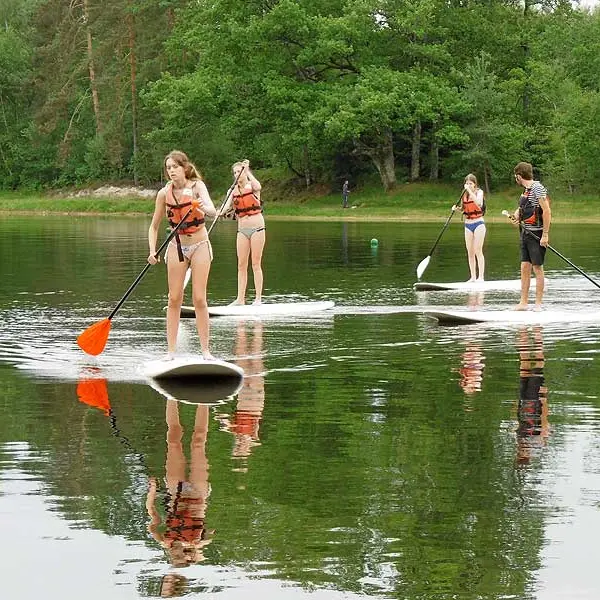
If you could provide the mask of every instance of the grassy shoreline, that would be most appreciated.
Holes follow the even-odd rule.
[[[437,222],[448,217],[451,207],[458,197],[455,186],[443,184],[418,183],[400,185],[387,195],[378,186],[366,187],[353,191],[350,196],[350,208],[342,210],[340,194],[336,193],[316,195],[304,190],[287,201],[268,199],[275,196],[266,187],[264,191],[266,218],[275,220],[282,219],[333,221],[354,221]],[[154,209],[154,200],[140,197],[65,197],[29,192],[4,192],[0,193],[0,216],[8,214],[25,214],[87,216],[150,216]],[[600,203],[598,198],[590,194],[552,195],[553,222],[558,223],[600,223]],[[504,222],[505,218],[500,214],[503,209],[513,210],[518,200],[521,190],[517,186],[488,195],[486,220],[490,222]],[[213,200],[217,206],[220,202],[219,197],[213,193]]]

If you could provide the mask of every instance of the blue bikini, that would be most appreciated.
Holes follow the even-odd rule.
[[[478,226],[480,225],[484,225],[486,223],[482,220],[478,221],[469,223],[464,223],[465,227],[474,233]]]

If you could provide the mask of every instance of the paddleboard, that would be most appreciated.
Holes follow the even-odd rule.
[[[212,378],[230,378],[239,379],[243,378],[244,372],[242,368],[237,365],[218,359],[208,360],[195,356],[183,356],[170,359],[165,359],[150,361],[144,365],[143,372],[146,377],[159,380],[178,379],[192,381],[200,381]]]
[[[488,323],[530,325],[558,323],[566,323],[574,325],[584,322],[600,322],[600,310],[581,310],[577,311],[571,310],[548,310],[536,311],[532,310],[518,311],[510,310],[471,310],[441,311],[429,310],[422,312],[427,316],[436,319],[440,325],[456,325],[480,323]]]
[[[335,306],[334,301],[308,301],[306,302],[272,303],[237,305],[212,306],[208,308],[210,316],[264,317],[275,316],[297,315],[317,312],[329,310]],[[183,306],[181,310],[181,317],[195,317],[195,312],[193,306]]]
[[[445,283],[429,282],[416,282],[413,286],[416,291],[461,291],[468,292],[491,291],[520,291],[521,283],[519,278],[512,280],[492,280],[480,282],[449,282]],[[531,288],[535,290],[535,278],[531,279]]]
[[[238,393],[243,384],[243,377],[219,376],[201,380],[186,378],[175,378],[149,379],[149,385],[167,399],[190,404],[217,404]]]

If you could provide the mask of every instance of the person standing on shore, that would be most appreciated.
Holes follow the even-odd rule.
[[[181,307],[183,301],[185,275],[189,266],[192,276],[192,295],[196,318],[196,324],[201,346],[202,354],[205,359],[213,359],[209,347],[209,317],[207,303],[207,284],[212,258],[212,250],[205,224],[205,216],[215,217],[216,210],[205,185],[197,169],[183,152],[174,150],[167,155],[164,161],[165,173],[169,181],[157,194],[154,213],[148,232],[149,251],[148,262],[155,265],[160,259],[155,256],[159,227],[165,213],[171,228],[175,228],[183,218],[184,223],[168,246],[165,255],[168,283],[167,332],[168,357],[173,357],[176,349]]]
[[[543,265],[547,247],[549,243],[549,233],[551,221],[551,210],[546,188],[538,181],[533,179],[533,168],[531,164],[526,162],[519,162],[514,169],[515,182],[525,188],[520,197],[519,206],[509,218],[515,224],[520,224],[520,238],[521,260],[520,266],[521,284],[521,292],[520,301],[515,310],[527,310],[532,269],[536,279],[535,310],[541,310],[544,291],[544,272]]]
[[[248,276],[248,264],[251,260],[255,291],[254,306],[262,303],[263,280],[262,261],[263,252],[266,241],[266,231],[261,198],[261,185],[251,172],[248,159],[233,164],[232,169],[235,182],[228,195],[228,199],[220,214],[226,213],[233,206],[238,224],[236,244],[238,263],[238,274],[237,297],[230,305],[245,305]]]
[[[347,179],[346,179],[343,184],[342,189],[342,202],[343,200],[342,207],[344,208],[348,208],[349,187],[349,183]]]

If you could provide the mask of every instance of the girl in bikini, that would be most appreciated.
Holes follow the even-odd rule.
[[[486,234],[486,226],[483,218],[484,210],[484,192],[478,187],[476,177],[472,174],[468,174],[465,179],[464,184],[464,191],[460,201],[464,218],[464,234],[470,272],[470,277],[469,282],[484,282],[485,260],[483,253],[483,246]]]
[[[212,258],[212,250],[204,222],[206,216],[215,217],[216,211],[205,184],[196,168],[184,153],[179,151],[171,151],[164,160],[165,173],[169,181],[157,194],[154,213],[148,234],[149,252],[148,262],[155,265],[158,260],[155,256],[159,226],[165,213],[172,229],[182,220],[186,221],[179,229],[174,239],[168,246],[165,256],[168,280],[167,333],[168,355],[172,357],[175,352],[180,318],[180,311],[183,299],[185,274],[189,266],[192,276],[192,295],[196,318],[196,325],[204,358],[212,359],[209,347],[209,318],[207,304],[207,284]]]
[[[238,287],[237,296],[231,305],[244,305],[245,301],[248,276],[248,264],[251,259],[255,291],[254,305],[261,304],[263,286],[262,257],[266,239],[265,222],[262,212],[261,191],[261,185],[250,170],[248,160],[234,163],[232,168],[235,184],[231,189],[226,203],[221,212],[225,213],[233,206],[238,224],[238,228],[236,244],[238,263]]]

